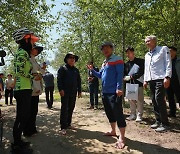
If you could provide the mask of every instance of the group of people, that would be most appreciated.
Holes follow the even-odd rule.
[[[15,85],[13,84],[15,83],[14,80],[13,75],[9,73],[6,78],[5,81],[3,80],[4,76],[4,73],[0,73],[0,98],[2,98],[2,94],[6,95],[5,96],[5,104],[8,105],[13,105],[14,88]],[[52,108],[54,96],[53,97],[54,87],[54,75],[51,73],[47,71],[42,77],[44,82],[45,91],[47,107],[50,109]],[[10,98],[10,101],[8,101],[8,98]],[[42,87],[42,84],[41,85]],[[8,103],[9,102],[11,103]]]
[[[124,65],[120,57],[113,54],[114,47],[112,43],[108,42],[104,43],[101,47],[101,51],[105,57],[102,67],[99,72],[92,63],[88,65],[89,71],[89,79],[97,77],[102,79],[102,99],[107,117],[111,126],[111,130],[104,135],[109,136],[116,136],[116,121],[120,131],[120,136],[117,143],[116,142],[116,147],[122,149],[125,144],[125,139],[124,137],[126,124],[125,119],[123,115],[122,102],[123,88],[122,86],[123,82],[138,85],[138,95],[137,99],[129,99],[131,113],[127,120],[134,120],[137,122],[141,122],[143,119],[144,93],[143,87],[146,88],[149,84],[151,95],[152,101],[154,109],[155,117],[155,122],[151,126],[151,128],[158,132],[162,132],[169,129],[169,124],[168,117],[176,117],[176,104],[175,97],[176,95],[177,102],[180,103],[180,95],[178,95],[180,88],[180,59],[177,58],[177,48],[174,47],[160,46],[157,45],[157,40],[156,36],[152,35],[145,38],[145,43],[149,51],[145,54],[145,59],[137,58],[135,54],[134,48],[130,47],[125,50],[128,60]],[[89,84],[90,92],[90,100],[91,104],[90,108],[94,108],[94,104],[93,95],[96,95],[95,99],[96,101],[97,94],[94,89],[91,89],[91,83]],[[167,113],[166,97],[168,101],[170,110],[169,113]]]
[[[29,137],[37,133],[36,122],[36,118],[38,111],[39,96],[43,93],[43,84],[42,79],[44,79],[47,107],[52,109],[53,102],[54,80],[54,76],[46,70],[47,65],[45,61],[43,64],[38,64],[36,57],[43,51],[43,47],[37,44],[39,38],[32,32],[26,28],[22,28],[17,30],[17,31],[13,33],[13,37],[15,41],[18,45],[18,49],[15,53],[14,58],[14,81],[8,81],[9,83],[13,83],[13,89],[10,85],[7,90],[9,94],[11,89],[14,94],[14,98],[16,99],[16,117],[13,128],[13,133],[14,143],[12,143],[12,149],[17,151],[21,149],[30,145],[30,143],[22,140],[22,132],[25,137]],[[50,93],[50,98],[48,97]]]
[[[131,120],[142,121],[143,107],[144,100],[143,85],[145,89],[149,83],[151,95],[156,121],[151,127],[152,128],[159,132],[164,131],[168,128],[169,124],[168,121],[168,117],[176,117],[176,106],[175,95],[178,103],[180,102],[180,97],[178,93],[180,89],[180,59],[177,58],[177,48],[173,47],[174,46],[169,47],[163,46],[157,46],[157,38],[154,36],[150,36],[145,38],[145,42],[148,48],[149,48],[149,52],[145,56],[145,60],[141,59],[135,57],[134,50],[133,48],[129,48],[126,50],[127,56],[129,60],[125,65],[125,73],[124,71],[125,76],[124,80],[139,85],[138,94],[138,99],[134,101],[135,100],[129,100],[130,103],[131,115],[126,119]],[[135,63],[138,67],[138,71],[136,73],[129,76],[128,74]],[[169,104],[170,111],[167,115],[166,102],[166,97]],[[143,80],[137,80],[144,76],[144,83],[142,82]]]
[[[179,103],[180,103],[178,92],[180,88],[180,61],[176,55],[177,50],[175,47],[157,46],[157,37],[152,35],[145,38],[145,44],[149,50],[145,56],[145,60],[135,56],[134,48],[130,47],[127,48],[126,53],[128,60],[125,64],[123,60],[120,56],[115,55],[114,50],[114,45],[110,42],[106,42],[102,44],[100,49],[105,58],[105,59],[100,70],[96,67],[92,61],[88,63],[88,80],[90,92],[90,109],[98,109],[98,99],[99,83],[98,78],[102,79],[102,101],[104,106],[105,112],[111,126],[111,130],[103,135],[108,136],[117,136],[116,131],[116,125],[118,126],[120,134],[116,144],[116,148],[123,149],[125,145],[125,134],[126,122],[124,117],[122,104],[123,88],[123,83],[138,84],[138,98],[135,100],[129,98],[131,114],[126,120],[135,120],[140,123],[143,119],[143,110],[144,98],[143,87],[146,88],[149,84],[151,93],[155,116],[155,123],[150,126],[158,132],[166,131],[169,128],[168,117],[165,99],[165,93],[167,90],[167,97],[169,102],[170,110],[169,116],[174,117],[176,116],[176,105],[174,97],[175,94]],[[15,73],[14,78],[14,85],[8,89],[8,93],[11,88],[14,88],[14,96],[16,100],[16,104],[17,108],[16,113],[16,117],[13,129],[13,134],[14,142],[11,147],[14,149],[20,149],[29,145],[29,142],[24,142],[21,137],[23,132],[23,136],[31,136],[37,132],[36,125],[36,118],[38,110],[39,95],[42,93],[42,79],[44,77],[46,98],[48,108],[52,108],[53,102],[54,78],[52,74],[46,71],[46,62],[41,65],[38,64],[35,57],[43,51],[43,47],[35,44],[39,39],[35,34],[26,28],[23,28],[16,31],[13,35],[13,37],[19,47],[15,54],[14,63],[14,69]],[[64,65],[60,67],[57,73],[57,85],[59,93],[61,97],[61,108],[60,119],[61,135],[67,135],[67,129],[75,129],[72,125],[72,116],[76,101],[76,97],[82,97],[81,81],[80,72],[75,66],[79,59],[77,55],[72,52],[68,52],[64,58]],[[135,67],[137,71],[132,71]]]
[[[51,109],[53,104],[54,78],[53,74],[46,71],[47,64],[45,62],[41,65],[37,63],[36,57],[43,51],[43,47],[37,45],[39,38],[32,32],[26,28],[22,28],[13,33],[13,37],[15,41],[18,45],[18,49],[15,53],[14,62],[14,97],[16,100],[16,117],[13,128],[13,133],[14,143],[12,143],[12,149],[18,151],[25,147],[29,147],[30,142],[26,142],[22,140],[22,134],[26,137],[30,137],[38,132],[36,126],[36,118],[38,111],[39,96],[42,94],[43,87],[42,82],[43,78],[45,85],[45,91],[46,97],[47,107]],[[60,68],[58,72],[57,82],[60,95],[61,95],[61,119],[60,117],[61,132],[64,136],[66,133],[66,128],[75,129],[71,125],[73,111],[75,106],[76,99],[76,95],[78,92],[78,97],[81,97],[81,79],[79,71],[75,66],[75,62],[77,62],[79,57],[70,52],[66,55],[64,59],[65,65]]]

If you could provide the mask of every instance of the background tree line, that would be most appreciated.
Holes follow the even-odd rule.
[[[59,10],[56,16],[52,15],[51,9],[60,3],[55,3],[55,0],[48,0],[53,2],[49,6],[46,0],[0,0],[0,45],[4,50],[8,51],[8,65],[3,69],[7,72],[12,71],[12,65],[13,53],[17,50],[17,46],[12,38],[12,33],[18,28],[23,27],[27,27],[33,31],[42,38],[40,42],[46,47],[44,48],[50,50],[53,48],[58,48],[55,54],[55,58],[52,64],[56,71],[63,62],[63,58],[67,52],[72,51],[79,55],[80,59],[76,66],[80,69],[84,86],[87,82],[87,72],[86,65],[88,61],[93,60],[98,67],[101,67],[102,60],[104,59],[100,51],[100,45],[105,41],[110,41],[114,43],[116,47],[115,53],[126,59],[124,52],[126,47],[131,46],[135,48],[137,56],[143,58],[147,50],[144,43],[145,36],[152,34],[156,35],[158,38],[158,43],[161,45],[175,45],[179,50],[180,46],[180,0],[72,0],[72,3],[62,3],[70,8],[66,11]],[[49,40],[50,37],[47,32],[51,30],[55,24],[56,30],[61,36],[55,42]],[[46,55],[45,52],[38,59],[42,61]],[[49,46],[50,42],[53,46]]]
[[[103,60],[104,59],[100,51],[100,45],[105,41],[111,41],[115,44],[116,48],[115,53],[121,56],[125,59],[124,51],[126,47],[131,46],[135,48],[137,57],[143,57],[147,51],[144,41],[145,36],[152,34],[156,35],[158,38],[158,43],[161,45],[165,45],[169,46],[173,45],[180,49],[180,1],[178,0],[74,0],[73,3],[64,3],[64,5],[68,5],[71,9],[70,9],[62,14],[66,20],[59,23],[60,27],[56,29],[59,33],[63,32],[63,35],[57,40],[58,48],[53,65],[55,69],[58,69],[61,64],[63,64],[63,58],[67,52],[72,51],[79,55],[80,59],[76,66],[80,69],[84,85],[87,81],[87,72],[86,65],[88,61],[93,60],[98,67],[100,67]]]

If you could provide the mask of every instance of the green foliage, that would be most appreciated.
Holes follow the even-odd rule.
[[[107,41],[112,41],[116,46],[116,54],[120,55],[125,59],[124,51],[127,46],[132,46],[135,48],[137,57],[143,57],[147,51],[145,46],[144,41],[145,36],[153,34],[157,35],[160,45],[174,45],[180,48],[180,2],[179,0],[109,0],[74,0],[72,4],[66,3],[63,5],[67,5],[71,8],[62,14],[65,19],[60,25],[63,33],[57,42],[58,46],[59,45],[54,62],[54,68],[58,68],[59,66],[63,64],[63,60],[64,56],[67,52],[72,51],[79,55],[80,59],[77,65],[81,72],[84,85],[87,81],[87,74],[86,63],[90,60],[94,60],[95,64],[100,67],[103,60],[104,59],[99,49],[102,42]]]
[[[17,49],[17,45],[14,41],[11,34],[19,28],[26,27],[35,33],[35,35],[39,36],[41,44],[43,45],[45,49],[49,48],[48,36],[47,31],[48,30],[50,31],[52,27],[56,22],[56,17],[54,17],[51,13],[51,9],[55,6],[54,3],[48,5],[45,0],[1,0],[0,3],[0,47],[1,47],[7,52],[6,63],[2,71],[6,73],[13,72],[13,57],[14,53]],[[38,57],[41,62],[42,62],[45,57],[47,56],[45,51],[42,52],[44,53],[39,56]]]
[[[11,51],[12,54],[17,47],[12,37],[12,33],[19,28],[26,27],[28,28],[41,38],[42,43],[46,42],[47,37],[48,37],[46,29],[51,27],[55,22],[54,17],[50,14],[50,10],[52,6],[47,5],[45,0],[1,0],[0,3],[0,13],[1,11],[0,18],[0,45],[8,51]]]

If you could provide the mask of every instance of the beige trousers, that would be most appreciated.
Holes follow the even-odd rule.
[[[139,87],[138,92],[138,100],[137,101],[135,100],[128,100],[130,104],[130,106],[131,114],[136,115],[136,114],[142,116],[143,115],[143,111],[144,99],[144,92],[143,87]]]

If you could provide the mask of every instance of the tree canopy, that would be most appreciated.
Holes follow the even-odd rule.
[[[51,0],[52,1],[51,5],[48,5],[46,0],[1,0],[0,3],[0,46],[13,53],[16,47],[14,42],[12,39],[12,34],[17,28],[24,27],[29,28],[42,38],[40,42],[46,46],[48,43],[47,39],[49,38],[47,31],[51,29],[56,24],[56,29],[60,36],[56,43],[52,43],[54,48],[58,48],[53,63],[53,68],[58,69],[63,63],[63,59],[66,53],[72,51],[79,55],[80,59],[77,64],[84,78],[83,81],[86,82],[85,74],[87,70],[86,67],[86,63],[90,60],[94,60],[95,64],[100,67],[103,60],[104,59],[99,48],[103,41],[110,41],[114,43],[116,47],[116,54],[121,55],[125,60],[124,52],[126,47],[131,46],[135,47],[136,55],[143,58],[147,50],[144,43],[145,36],[152,34],[156,35],[158,39],[158,44],[163,45],[173,45],[180,49],[180,0],[73,0],[72,3],[64,2],[63,5],[69,7],[69,9],[63,12],[60,9],[56,16],[52,15],[51,9],[58,4]]]
[[[53,3],[49,6],[45,0],[1,0],[0,3],[0,48],[2,48],[7,52],[8,58],[6,58],[6,64],[3,68],[4,72],[12,72],[13,70],[13,55],[14,53],[17,49],[17,45],[14,41],[12,37],[12,33],[16,31],[19,27],[20,28],[26,27],[32,31],[38,36],[40,37],[40,41],[42,45],[46,48],[49,45],[47,40],[49,37],[47,33],[47,30],[51,29],[52,27],[56,22],[55,18],[56,17],[51,14],[51,10],[54,6]],[[45,51],[38,59],[42,59],[46,56]]]
[[[20,1],[14,0],[1,0],[0,3],[0,13],[1,11],[0,18],[0,46],[4,48],[9,51],[10,50],[14,51],[14,41],[12,37],[12,33],[19,28],[26,27],[33,31],[36,35],[40,36],[42,42],[48,38],[48,37],[46,29],[49,29],[55,22],[54,18],[50,12],[50,11],[53,6],[48,6],[45,0],[18,0]]]
[[[58,68],[63,62],[62,60],[64,56],[67,52],[72,51],[79,55],[80,59],[77,65],[80,69],[83,77],[83,81],[86,82],[85,72],[86,74],[86,63],[90,60],[94,60],[95,64],[100,67],[103,59],[99,47],[104,41],[110,41],[114,43],[116,47],[116,53],[120,55],[125,59],[124,52],[126,47],[132,46],[136,49],[136,56],[143,57],[147,51],[144,41],[145,36],[153,34],[157,36],[158,40],[158,44],[163,45],[173,45],[179,48],[180,46],[180,19],[180,1],[176,0],[107,0],[74,0],[72,4],[68,3],[64,3],[64,5],[69,5],[71,9],[70,9],[63,14],[66,22],[61,23],[60,34],[63,30],[63,33],[57,42],[58,42],[59,47],[55,57],[54,64],[54,68]]]

